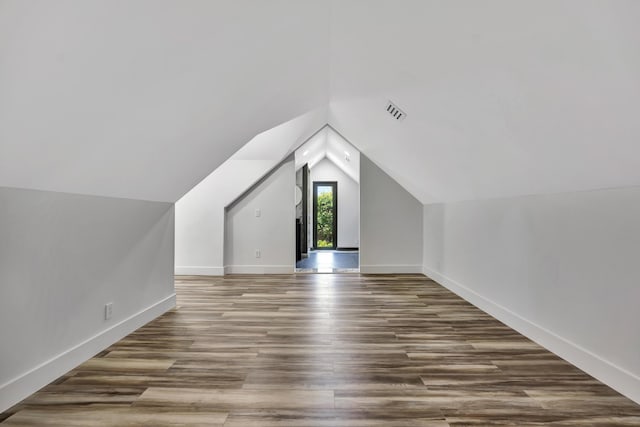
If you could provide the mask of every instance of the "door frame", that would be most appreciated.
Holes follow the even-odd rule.
[[[308,183],[309,179],[309,170],[308,163],[305,163],[302,169],[302,194],[303,192],[302,201],[302,219],[303,225],[302,248],[302,253],[307,255],[309,250],[308,239],[308,199],[309,187]]]
[[[312,194],[313,198],[313,216],[312,220],[313,234],[313,250],[333,250],[337,249],[338,245],[338,181],[313,181],[313,190]],[[333,204],[333,240],[333,247],[323,247],[321,248],[317,247],[317,186],[332,186]]]

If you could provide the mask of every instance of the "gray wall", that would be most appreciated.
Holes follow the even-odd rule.
[[[8,188],[0,188],[0,337],[0,411],[21,399],[174,305],[173,269],[174,215],[173,204]],[[113,303],[113,316],[109,321],[104,319],[104,305],[109,302]]]
[[[423,205],[370,160],[361,153],[360,168],[361,232],[360,230],[361,251],[360,268],[362,273],[422,273],[422,263]]]
[[[225,231],[225,273],[293,273],[295,266],[295,201],[294,197],[295,179],[294,162],[292,158],[281,165],[239,199],[227,208]],[[260,209],[260,217],[255,216],[255,209]],[[260,258],[256,257],[255,250],[261,250]]]
[[[424,205],[424,259],[425,273],[511,326],[593,375],[640,402],[640,309],[640,187],[624,189],[593,191],[432,205]]]

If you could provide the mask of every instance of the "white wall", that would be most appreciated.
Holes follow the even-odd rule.
[[[224,208],[267,173],[300,144],[307,139],[326,122],[326,109],[316,109],[293,119],[256,136],[179,200],[176,204],[176,229],[175,274],[216,275],[224,275]]]
[[[173,306],[175,302],[173,280],[174,204],[27,190],[0,188],[0,338],[0,412],[17,402]],[[109,302],[113,303],[113,316],[109,321],[104,319],[104,305]]]
[[[228,160],[176,203],[176,227],[175,274],[214,275],[224,275],[224,230],[225,206],[259,179],[269,168],[273,166],[273,162],[266,160]]]
[[[607,190],[430,205],[424,206],[424,259],[425,273],[478,306],[587,372],[640,403],[640,311],[638,307],[640,300],[640,187]]]
[[[422,273],[422,223],[423,219],[422,204],[364,155],[360,156],[360,181],[361,237],[360,270],[364,273]]]
[[[294,203],[295,173],[293,157],[286,161],[237,201],[228,207],[226,214],[225,239],[225,273],[293,273],[295,266],[295,208]],[[260,250],[261,254],[260,258],[256,257],[255,250]],[[260,216],[256,218],[255,209],[260,209]]]
[[[311,191],[313,191],[313,181],[337,181],[338,195],[338,247],[359,247],[360,219],[360,188],[359,184],[346,174],[331,161],[326,158],[314,165],[310,172],[310,181],[309,186]],[[353,157],[359,157],[359,153],[355,152],[350,155]],[[312,203],[308,207],[312,211]],[[313,245],[313,241],[309,240],[309,244]],[[312,222],[309,222],[310,227],[313,227]]]

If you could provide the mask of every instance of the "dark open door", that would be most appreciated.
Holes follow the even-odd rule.
[[[308,198],[309,188],[308,183],[309,171],[308,164],[304,164],[302,171],[302,184],[303,182],[302,191],[303,195],[302,204],[302,242],[301,240],[302,253],[307,254],[309,246],[308,241]]]
[[[337,245],[337,209],[338,205],[337,188],[337,181],[318,181],[313,183],[313,247],[316,249],[336,249]]]

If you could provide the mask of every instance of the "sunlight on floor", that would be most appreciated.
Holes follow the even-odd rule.
[[[359,272],[359,252],[353,251],[315,250],[309,252],[309,256],[297,262],[296,267],[296,273],[355,273]]]
[[[317,271],[322,273],[324,272],[329,273],[333,271],[334,261],[334,253],[329,251],[324,252],[319,252],[317,255]]]

